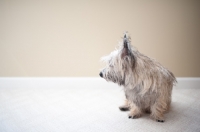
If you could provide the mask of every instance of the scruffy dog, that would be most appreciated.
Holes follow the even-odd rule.
[[[131,45],[131,40],[127,33],[125,33],[123,38],[123,42],[120,44],[119,48],[112,52],[108,56],[101,58],[107,64],[105,68],[101,71],[99,75],[107,81],[111,81],[118,84],[123,86],[124,88],[126,98],[125,105],[118,108],[122,111],[126,111],[130,110],[128,117],[133,119],[137,118],[141,116],[143,112],[151,113],[152,118],[159,122],[164,122],[164,113],[168,111],[170,106],[171,101],[171,97],[173,85],[177,82],[175,77],[172,72],[162,66],[159,62],[144,55]]]

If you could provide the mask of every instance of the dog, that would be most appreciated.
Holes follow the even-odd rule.
[[[125,97],[126,97],[125,104],[118,108],[122,111],[131,111],[128,115],[129,118],[134,119],[141,117],[142,113],[145,112],[150,113],[150,117],[158,122],[164,122],[164,114],[169,110],[171,102],[171,98],[172,90],[173,86],[177,83],[176,79],[173,73],[164,67],[158,62],[154,59],[150,58],[143,54],[139,52],[136,48],[131,45],[131,39],[127,32],[124,34],[123,41],[120,43],[118,48],[112,52],[108,56],[102,57],[102,61],[106,63],[106,67],[99,73],[100,77],[104,78],[105,80],[113,82],[119,85],[124,87]]]

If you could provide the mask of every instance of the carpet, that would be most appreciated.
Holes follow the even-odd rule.
[[[109,83],[103,80],[96,79],[88,81],[78,81],[61,79],[63,83],[53,83],[53,80],[45,81],[49,84],[42,84],[41,81],[34,81],[34,79],[28,78],[28,84],[25,84],[24,81],[17,80],[9,81],[9,83],[5,85],[0,85],[0,132],[135,132],[200,132],[200,87],[196,88],[190,87],[186,88],[174,87],[172,98],[172,106],[170,112],[164,115],[166,119],[164,123],[159,123],[151,119],[148,114],[144,114],[141,118],[135,119],[128,119],[128,112],[121,112],[118,108],[118,106],[122,105],[125,98],[124,95],[123,88],[111,83]],[[7,81],[3,81],[4,84]]]

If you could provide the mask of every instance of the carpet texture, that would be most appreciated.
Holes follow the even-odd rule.
[[[58,87],[38,88],[36,83],[34,87],[10,88],[0,86],[0,132],[135,132],[200,132],[200,88],[179,88],[175,87],[173,90],[172,101],[172,107],[169,113],[165,114],[166,120],[164,123],[159,123],[152,120],[148,114],[144,114],[140,119],[128,119],[128,112],[121,112],[118,108],[118,106],[122,105],[125,98],[124,95],[123,88],[111,83],[103,82],[105,85],[97,84],[89,85],[82,83],[78,84],[79,87],[68,86],[62,87]]]

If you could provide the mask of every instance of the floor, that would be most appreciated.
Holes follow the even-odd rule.
[[[135,132],[157,132],[200,132],[200,88],[179,88],[175,87],[173,91],[173,98],[171,111],[165,115],[166,119],[165,123],[158,123],[149,118],[148,114],[143,115],[140,119],[128,119],[128,112],[121,112],[118,108],[119,105],[123,104],[124,96],[122,87],[105,82],[107,83],[103,86],[94,84],[92,87],[84,84],[79,84],[79,87],[59,87],[39,88],[35,87],[27,88],[9,88],[0,86],[0,132]]]

